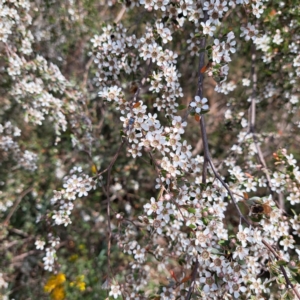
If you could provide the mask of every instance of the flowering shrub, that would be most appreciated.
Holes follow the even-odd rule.
[[[0,195],[0,210],[3,221],[0,228],[1,254],[5,255],[7,262],[0,263],[0,291],[6,296],[22,299],[41,297],[41,289],[53,299],[81,298],[141,299],[300,299],[299,240],[300,229],[299,206],[300,199],[299,140],[300,49],[299,40],[300,13],[297,1],[202,0],[194,1],[147,0],[100,3],[91,0],[75,1],[65,0],[59,7],[55,2],[4,1],[1,5],[0,36],[2,91],[0,123],[1,184],[4,188]],[[50,278],[45,271],[55,273]],[[29,292],[24,286],[32,286]]]

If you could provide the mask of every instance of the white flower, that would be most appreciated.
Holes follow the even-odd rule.
[[[230,283],[229,285],[230,289],[229,290],[231,294],[232,292],[235,298],[240,298],[240,294],[239,292],[245,293],[247,290],[248,289],[244,286],[242,286],[239,284],[243,282],[243,280],[241,277],[239,280],[233,283]]]
[[[201,25],[203,28],[203,34],[206,34],[210,36],[213,36],[213,32],[217,29],[216,28],[215,26],[211,26],[212,21],[211,20],[207,20],[206,23],[202,22],[201,21]]]
[[[38,239],[35,243],[36,249],[38,250],[40,250],[38,249],[43,250],[45,245],[45,241],[39,240]]]
[[[241,126],[244,128],[248,126],[248,123],[247,119],[243,118],[242,118],[241,122]]]
[[[260,292],[261,294],[262,287],[261,289],[262,284],[261,282],[261,278],[255,279],[257,278],[251,278],[252,284],[251,282],[250,289],[251,289],[255,291],[255,293],[259,294]]]
[[[276,33],[273,38],[273,43],[280,45],[283,41],[283,37],[282,39],[280,31],[278,28],[276,31]]]
[[[162,219],[166,222],[168,223],[170,220],[170,215],[174,214],[174,210],[172,208],[170,203],[168,202],[165,207],[161,206],[157,212],[158,216],[157,217],[158,220],[162,220]]]
[[[249,249],[242,247],[244,246],[239,246],[235,249],[237,250],[233,253],[233,258],[239,257],[240,260],[243,260],[245,256],[247,256],[249,252]]]
[[[292,238],[286,238],[281,241],[280,242],[280,246],[281,244],[284,248],[284,251],[287,251],[289,247],[290,248],[293,249],[294,247],[295,240]]]
[[[246,247],[247,243],[247,241],[252,241],[251,235],[252,231],[247,227],[243,229],[242,225],[239,225],[239,232],[237,233],[237,237],[242,244],[243,247]]]
[[[6,282],[5,281],[3,277],[3,275],[4,274],[0,273],[0,289],[3,288],[7,288],[8,287],[8,283]]]
[[[183,122],[181,117],[179,116],[174,116],[172,123],[172,124],[174,127],[174,132],[179,132],[177,133],[182,134],[184,133],[184,129],[183,127],[187,126],[187,122],[185,121]]]
[[[204,283],[203,291],[207,294],[208,293],[211,291],[213,291],[217,290],[217,286],[215,282],[214,276],[212,276],[210,272],[205,271],[205,275],[202,277],[200,277],[200,282],[203,283]]]
[[[201,231],[197,231],[196,234],[195,245],[200,245],[202,247],[207,247],[207,245],[210,241],[209,242],[209,237],[202,232]]]
[[[163,287],[163,291],[160,295],[160,299],[163,300],[175,300],[174,290],[171,288],[169,288]]]
[[[195,112],[197,113],[201,113],[201,110],[208,110],[209,108],[209,107],[206,103],[208,102],[207,98],[202,98],[202,100],[199,96],[195,96],[195,101],[191,102],[190,105],[190,106],[195,108]]]
[[[260,17],[263,12],[264,11],[262,7],[260,7],[261,3],[255,3],[257,4],[252,4],[252,13],[257,17],[255,18],[260,18]]]
[[[242,82],[243,86],[250,86],[251,82],[249,79],[245,78],[241,80],[243,81]]]
[[[137,261],[142,262],[145,260],[145,254],[146,250],[145,249],[140,247],[140,246],[139,244],[136,248],[136,249],[133,250],[134,257]]]
[[[166,11],[166,6],[169,2],[169,0],[154,0],[155,6],[154,4],[154,9],[156,10],[160,9],[162,11]]]
[[[289,154],[291,155],[287,155],[285,156],[289,165],[296,166],[297,163],[296,158],[295,160],[293,154]]]
[[[163,27],[163,23],[156,23],[157,31],[160,36],[161,36],[163,43],[167,43],[172,40],[172,37],[171,32],[169,28],[165,28]]]
[[[151,215],[154,211],[156,213],[157,211],[162,209],[163,207],[163,202],[161,201],[156,202],[154,197],[153,196],[150,200],[151,203],[148,203],[144,205],[144,209],[147,214],[147,215]]]
[[[109,293],[109,296],[113,296],[115,300],[119,295],[120,297],[122,294],[120,288],[120,286],[118,285],[111,285],[110,289],[111,289]]]
[[[241,37],[245,36],[245,40],[247,41],[251,39],[252,39],[254,42],[258,33],[258,30],[255,29],[255,26],[250,23],[249,24],[248,22],[247,27],[241,27],[242,33],[240,35]]]
[[[112,101],[113,100],[118,102],[120,98],[121,96],[122,98],[122,93],[121,88],[120,88],[116,86],[111,86],[113,87],[106,87],[101,91],[99,92],[99,96],[104,98],[108,101]]]
[[[257,187],[257,182],[253,181],[253,179],[249,178],[247,182],[244,183],[244,184],[246,188],[246,192],[256,191],[257,190],[256,185]]]
[[[291,205],[295,205],[295,204],[300,202],[300,196],[297,192],[297,194],[291,193],[287,198],[288,201],[290,201]]]
[[[260,49],[264,52],[268,52],[269,48],[270,50],[270,44],[269,46],[271,39],[271,38],[266,35],[261,36],[263,37],[256,38],[255,42],[254,43],[256,44],[256,48],[259,49]]]
[[[161,221],[157,219],[152,220],[151,218],[150,220],[149,220],[152,225],[153,226],[157,233],[161,235],[163,231],[163,227],[167,224],[163,221]]]

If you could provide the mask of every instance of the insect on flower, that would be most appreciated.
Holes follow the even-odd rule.
[[[255,204],[255,205],[251,207],[251,213],[254,214],[262,214],[268,216],[269,216],[272,210],[272,208],[267,204]]]
[[[254,197],[250,199],[249,198],[248,202],[251,202],[250,213],[249,215],[262,215],[269,216],[272,210],[272,209],[269,202],[268,201],[264,203],[257,197]]]
[[[134,117],[130,117],[128,124],[126,128],[126,132],[127,131],[133,128],[134,122],[135,122],[135,118]]]

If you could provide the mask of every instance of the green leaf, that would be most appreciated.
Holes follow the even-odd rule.
[[[195,214],[196,210],[196,209],[190,207],[186,209],[188,210],[187,211],[190,213],[191,213]]]
[[[188,107],[185,105],[179,105],[177,108],[177,110],[180,110],[178,111],[186,109]]]
[[[207,114],[209,111],[209,110],[205,111],[201,111],[201,113],[199,114],[203,115]]]
[[[215,248],[211,248],[210,251],[212,254],[220,255],[221,254],[219,250]]]
[[[204,218],[202,219],[204,224],[207,225],[209,223],[209,219],[208,218]]]
[[[223,240],[219,240],[218,243],[219,245],[224,246],[228,245],[230,243],[227,241]]]
[[[286,266],[288,263],[286,261],[282,260],[279,260],[275,263],[279,266]]]
[[[179,265],[185,265],[186,262],[184,258],[182,257],[180,257],[178,261]]]
[[[297,282],[298,283],[300,284],[300,274],[296,274],[298,275],[294,276],[294,278]]]

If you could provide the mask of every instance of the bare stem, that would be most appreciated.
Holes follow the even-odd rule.
[[[31,186],[30,186],[22,192],[21,193],[17,198],[17,199],[14,204],[11,210],[7,216],[3,223],[4,226],[8,226],[11,218],[13,214],[14,214],[18,207],[21,201],[24,197],[26,195],[32,191],[33,187]]]
[[[250,111],[250,125],[249,130],[252,134],[254,142],[257,152],[259,160],[264,169],[267,180],[267,184],[269,189],[272,196],[274,196],[274,194],[271,188],[271,180],[266,163],[259,144],[255,129],[256,117],[256,106],[257,84],[257,75],[255,70],[256,56],[255,49],[255,45],[253,45],[252,48],[251,64],[252,86],[252,91],[251,104],[249,109]]]
[[[107,251],[108,269],[111,273],[111,265],[110,261],[111,251],[111,241],[112,237],[111,220],[111,201],[109,193],[110,184],[111,174],[112,168],[120,153],[122,148],[125,143],[125,140],[123,140],[118,149],[116,153],[110,163],[107,169],[108,173],[107,175],[106,192],[104,188],[104,190],[106,194],[107,200],[107,221],[108,231],[107,244],[108,242]]]
[[[198,82],[198,87],[197,94],[201,99],[203,96],[203,91],[204,73],[201,73],[201,69],[205,66],[205,53],[204,49],[206,45],[206,37],[203,37],[200,42],[200,46],[202,50],[201,54],[200,52],[198,71],[199,69]],[[202,173],[202,182],[206,184],[207,171],[207,167],[209,159],[208,144],[204,144],[204,139],[202,135],[202,137],[204,148],[204,161]],[[189,300],[192,294],[196,278],[199,265],[198,259],[197,259],[192,272],[192,277],[191,282],[188,293],[185,300]],[[204,119],[202,117],[201,119],[201,129],[203,125],[205,127]],[[207,12],[205,12],[204,17],[204,22],[206,21],[208,17]],[[187,118],[187,117],[190,112],[190,108],[189,107],[187,114],[184,119]],[[206,136],[205,141],[207,141],[207,137]],[[206,130],[205,133],[206,135]]]

